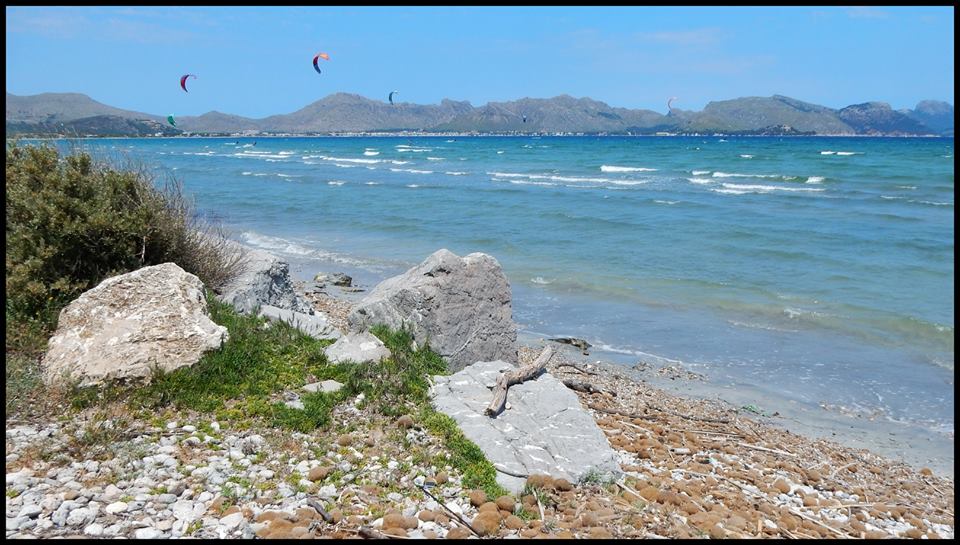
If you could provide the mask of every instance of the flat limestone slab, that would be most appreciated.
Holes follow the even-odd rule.
[[[390,350],[376,337],[367,331],[359,333],[350,333],[341,337],[332,345],[325,349],[325,353],[329,361],[334,364],[350,361],[357,363],[361,363],[369,361],[378,362],[391,356]]]
[[[535,379],[510,387],[507,396],[508,409],[493,419],[483,414],[493,397],[491,390],[500,372],[517,369],[514,365],[500,360],[473,364],[450,376],[435,376],[431,396],[434,407],[455,420],[467,438],[477,444],[494,466],[518,474],[548,474],[556,478],[565,478],[574,483],[593,469],[605,476],[615,476],[621,472],[616,455],[591,415],[582,407],[577,396],[552,375],[544,373]],[[525,479],[498,472],[497,482],[515,493],[522,489]]]
[[[274,320],[285,322],[305,333],[317,339],[336,339],[340,338],[341,334],[329,321],[326,315],[320,312],[314,312],[314,314],[307,314],[290,310],[278,308],[268,305],[261,305],[259,308],[259,316]]]

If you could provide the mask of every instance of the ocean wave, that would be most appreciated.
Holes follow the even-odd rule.
[[[363,155],[368,156],[375,156],[380,154],[380,152],[378,151],[373,151],[367,150],[363,152]]]
[[[275,174],[279,177],[286,178],[299,178],[303,176],[301,175],[292,175],[281,173],[277,173],[279,174]]]
[[[835,153],[837,154],[835,155],[842,156],[847,156],[859,154],[864,154],[861,152],[855,152],[839,151]]]
[[[292,256],[316,258],[354,266],[369,267],[375,263],[370,261],[351,257],[317,248],[304,245],[297,242],[278,237],[271,236],[251,231],[241,233],[241,239],[249,245],[275,253],[287,254]]]
[[[576,177],[570,176],[543,175],[539,174],[528,174],[496,172],[487,172],[487,174],[497,177],[516,178],[526,178],[534,180],[547,180],[565,182],[597,182],[601,183],[606,182],[611,183],[619,181],[614,179],[604,178]],[[620,182],[624,182],[622,179]]]
[[[679,203],[680,201],[660,200],[655,199],[653,202],[661,204],[664,204],[671,205]]]
[[[916,190],[917,188],[917,186],[907,185],[898,185],[897,188],[901,189]]]
[[[337,186],[341,186],[345,184],[347,182],[343,181],[336,180],[332,180],[327,182],[328,185]]]
[[[408,184],[404,187],[413,188],[417,188],[421,187],[420,185],[416,184]]]
[[[357,168],[360,166],[358,165],[346,164],[334,163],[335,168],[336,167],[345,168]],[[366,168],[370,168],[372,167],[368,167]]]
[[[654,168],[636,167],[628,167],[612,165],[602,165],[599,169],[603,172],[641,172],[656,171],[659,170]]]
[[[739,157],[747,159],[750,159],[754,157],[754,155],[748,154],[740,154]]]
[[[717,193],[726,194],[769,193],[776,191],[801,192],[820,192],[825,190],[821,188],[809,188],[791,187],[751,184],[743,184],[721,183],[722,189],[711,188],[710,190]]]
[[[787,329],[781,328],[766,324],[747,322],[741,322],[734,320],[727,320],[728,323],[735,326],[754,329],[759,329],[772,331],[796,333],[798,330]]]
[[[827,151],[820,151],[820,154],[823,155],[832,155],[836,153],[835,151],[825,150]]]
[[[502,154],[505,152],[501,150],[496,152],[498,154]]]
[[[548,182],[542,182],[527,180],[500,180],[494,179],[491,181],[505,181],[512,184],[519,185],[525,185],[548,186],[556,186],[559,184]]]
[[[277,153],[279,154],[277,155],[286,156],[292,155],[295,153],[292,151],[281,151]]]
[[[452,176],[460,176],[469,174],[467,172],[455,171],[448,171],[444,173]]]
[[[444,160],[444,158],[438,157],[432,157],[428,156],[427,159],[427,160],[434,161],[440,161]]]
[[[709,174],[712,172],[709,170],[694,170],[690,172],[692,173],[691,174],[695,176],[699,176],[707,174]]]
[[[552,283],[554,281],[545,279],[543,277],[537,276],[538,277],[531,278],[530,281],[532,283],[542,285],[548,285]]]
[[[705,185],[714,183],[714,181],[710,179],[706,178],[688,178],[687,180],[692,183],[701,185]]]
[[[346,162],[353,163],[374,164],[379,163],[384,161],[377,159],[371,159],[349,158],[345,158],[325,156],[318,156],[322,159],[328,161]]]
[[[805,183],[812,184],[818,184],[822,183],[825,179],[824,177],[818,176],[811,176],[809,177],[808,177]]]
[[[936,206],[950,206],[951,208],[955,204],[951,202],[939,202],[935,201],[917,200],[909,200],[908,202],[927,205]]]
[[[373,181],[369,181],[364,184],[366,185],[380,185],[380,183],[378,182]]]
[[[777,174],[750,174],[736,173],[714,172],[711,176],[720,178],[735,177],[744,177],[767,178],[771,178],[790,179],[795,177],[790,176],[786,176]]]
[[[390,168],[390,171],[395,172],[403,172],[419,174],[431,174],[435,171],[426,170],[410,169],[394,168]]]

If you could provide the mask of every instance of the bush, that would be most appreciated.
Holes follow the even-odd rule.
[[[200,222],[183,194],[181,183],[173,179],[158,187],[145,168],[118,169],[105,162],[95,160],[86,152],[76,151],[64,157],[51,145],[27,146],[8,144],[6,152],[6,276],[7,316],[38,317],[51,325],[59,309],[106,278],[150,265],[174,262],[213,289],[221,288],[243,266],[240,251],[230,244],[220,231]]]

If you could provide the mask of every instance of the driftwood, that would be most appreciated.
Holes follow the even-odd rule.
[[[439,504],[458,520],[462,523],[472,532],[478,537],[481,537],[475,528],[467,521],[447,506],[445,502],[433,495],[425,486],[417,485],[421,490]]]
[[[574,390],[592,394],[593,393],[608,393],[612,396],[616,397],[616,392],[603,390],[591,384],[574,379],[563,379],[563,384],[569,388]]]
[[[485,415],[495,417],[501,413],[505,407],[507,391],[510,386],[515,385],[536,377],[543,372],[548,361],[550,360],[554,353],[553,347],[548,346],[544,348],[534,363],[516,370],[503,373],[497,378],[496,385],[494,389],[494,398],[484,412]]]
[[[572,368],[584,374],[591,375],[598,375],[598,373],[594,371],[591,371],[579,365],[572,363],[562,363],[558,365],[557,364],[557,368],[568,367]]]
[[[581,349],[582,353],[586,355],[588,350],[592,345],[586,341],[582,339],[567,337],[563,337],[561,338],[551,338],[548,340],[552,341],[565,344],[569,344],[580,349]]]

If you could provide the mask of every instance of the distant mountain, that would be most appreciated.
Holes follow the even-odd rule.
[[[98,102],[85,95],[77,93],[46,93],[29,96],[18,96],[7,92],[6,97],[6,122],[37,123],[41,122],[58,123],[95,116],[108,115],[134,119],[149,119],[157,121],[162,121],[164,117],[115,108]]]
[[[786,126],[802,132],[813,132],[817,134],[856,134],[855,130],[838,117],[837,111],[826,107],[804,102],[780,95],[771,97],[748,97],[708,103],[702,112],[690,114],[683,119],[680,126],[687,131],[710,132],[727,132],[756,131],[776,126]]]
[[[894,111],[889,104],[881,102],[869,102],[845,107],[838,112],[841,119],[855,130],[856,134],[873,135],[905,135],[931,133],[935,131],[901,112]]]
[[[901,111],[907,116],[939,133],[943,133],[948,131],[952,134],[954,126],[954,107],[948,103],[940,101],[925,100],[918,103],[914,110]]]
[[[779,95],[768,97],[749,97],[711,102],[701,111],[672,110],[665,115],[654,111],[612,107],[601,101],[564,95],[546,99],[526,98],[474,107],[468,102],[445,99],[438,105],[421,105],[404,102],[393,104],[348,93],[335,93],[293,112],[255,119],[214,111],[202,115],[178,118],[178,128],[192,133],[237,133],[245,131],[295,133],[420,131],[479,132],[652,134],[658,132],[680,133],[766,135],[910,135],[953,134],[953,106],[945,102],[923,101],[913,110],[894,111],[887,103],[869,102],[848,106],[838,110]],[[146,122],[156,122],[168,132],[177,130],[165,126],[165,117],[109,107],[80,94],[45,94],[22,97],[7,93],[7,133],[56,133],[72,123],[72,130],[85,134],[155,134],[157,127]],[[121,124],[120,119],[138,122]]]
[[[51,121],[42,121],[35,123],[19,121],[6,121],[6,131],[8,135],[40,136],[54,134],[78,137],[89,136],[105,136],[128,137],[151,136],[178,136],[182,131],[160,122],[150,119],[134,119],[113,115],[98,115],[63,122]]]

